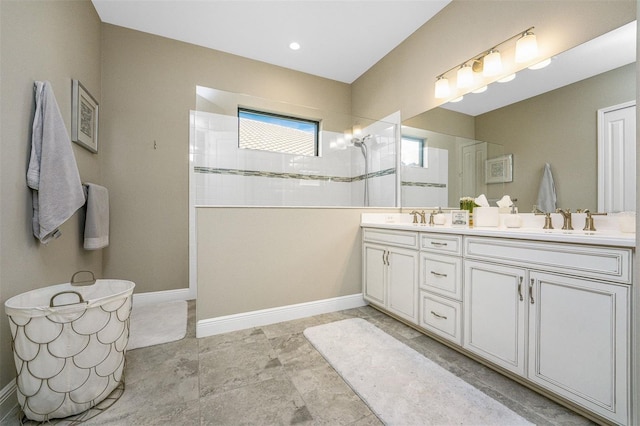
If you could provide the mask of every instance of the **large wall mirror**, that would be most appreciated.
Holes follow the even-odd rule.
[[[462,101],[443,105],[403,121],[403,136],[424,141],[424,151],[442,158],[439,164],[447,164],[446,179],[437,182],[447,186],[447,205],[457,206],[459,197],[485,193],[491,201],[505,194],[518,199],[521,211],[530,211],[536,202],[545,163],[550,163],[557,192],[557,207],[562,208],[610,211],[634,210],[635,198],[636,21],[554,57],[548,67],[535,71],[526,69],[518,73],[516,79],[507,83],[492,83],[484,94],[467,94]],[[438,206],[444,203],[442,198],[432,197],[428,191],[406,190],[403,185],[402,206]],[[504,163],[508,159],[511,163],[510,175],[495,180],[487,176],[487,165]],[[419,166],[406,159],[402,168],[402,181],[411,181]],[[614,141],[599,141],[599,137],[612,136]],[[607,112],[615,112],[608,119]],[[403,147],[412,143],[403,141]],[[622,119],[617,115],[622,110]]]

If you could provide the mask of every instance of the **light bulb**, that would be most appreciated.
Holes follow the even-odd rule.
[[[515,59],[516,63],[520,63],[527,62],[535,58],[538,54],[538,48],[535,34],[531,32],[527,31],[523,35],[516,43],[516,48]]]
[[[497,75],[502,72],[502,67],[501,56],[499,51],[491,49],[484,59],[483,70],[483,74],[485,77],[489,77]]]
[[[466,64],[461,66],[457,72],[457,87],[462,89],[463,88],[467,88],[472,86],[474,78],[472,67]]]
[[[450,96],[451,90],[450,92],[449,82],[447,78],[443,77],[438,77],[435,84],[435,97],[441,99]]]

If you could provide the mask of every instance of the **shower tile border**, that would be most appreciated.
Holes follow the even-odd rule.
[[[311,180],[344,183],[350,183],[367,179],[391,175],[396,173],[396,168],[391,168],[353,177],[330,176],[326,175],[308,174],[263,171],[239,169],[219,168],[196,166],[193,168],[195,173],[239,176],[271,178],[288,179]]]

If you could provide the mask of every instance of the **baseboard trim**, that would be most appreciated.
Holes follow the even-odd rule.
[[[361,293],[351,295],[328,299],[249,312],[201,320],[197,322],[196,331],[196,337],[200,338],[249,328],[263,326],[277,323],[316,315],[365,306],[367,303],[363,300],[363,295]]]
[[[13,380],[5,386],[0,392],[0,424],[13,424],[8,420],[13,416],[17,419],[19,411],[19,406],[17,398],[17,388],[15,380]]]
[[[196,298],[191,293],[191,289],[187,288],[182,289],[170,290],[165,291],[142,293],[134,293],[133,298],[133,303],[138,306],[145,305],[165,303],[167,302],[183,300],[191,300]]]

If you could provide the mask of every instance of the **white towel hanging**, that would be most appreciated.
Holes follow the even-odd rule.
[[[50,83],[37,81],[34,86],[36,102],[36,110],[33,123],[31,153],[27,175],[27,185],[32,189],[33,207],[33,233],[44,245],[51,240],[59,237],[61,233],[58,228],[76,212],[86,202],[77,166],[70,139],[60,112]]]

